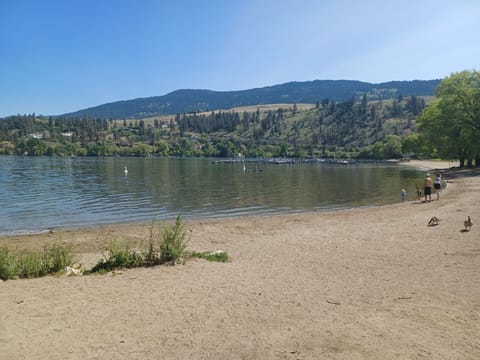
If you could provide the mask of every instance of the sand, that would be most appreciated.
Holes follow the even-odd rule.
[[[423,203],[410,195],[407,202],[372,208],[278,216],[261,216],[185,222],[191,237],[188,249],[202,251],[221,249],[228,252],[232,260],[227,263],[216,263],[194,258],[183,265],[117,271],[101,276],[50,276],[37,279],[4,281],[0,283],[0,359],[480,359],[480,176],[456,177],[452,175],[439,201]],[[133,224],[13,237],[0,237],[0,244],[19,249],[34,249],[54,240],[71,241],[85,264],[91,265],[101,258],[100,249],[113,239],[129,239],[139,242],[148,237],[149,224]],[[469,214],[474,224],[470,232],[463,231],[463,222]],[[409,163],[427,168],[446,166],[440,163]],[[438,226],[428,227],[427,223],[433,215],[441,219]]]

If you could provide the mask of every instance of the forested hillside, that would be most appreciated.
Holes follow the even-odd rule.
[[[436,88],[440,80],[395,81],[375,84],[365,82],[345,80],[314,80],[316,81],[293,82],[261,88],[238,91],[178,90],[163,96],[159,96],[114,102],[62,115],[66,117],[85,117],[116,119],[137,119],[168,114],[186,113],[228,109],[240,106],[286,103],[287,104],[310,103],[314,104],[323,99],[329,99],[336,102],[344,102],[353,97],[360,98],[365,94],[368,101],[375,100],[395,99],[401,96],[433,96]]]
[[[253,111],[215,111],[200,113],[182,113],[175,116],[133,120],[110,120],[88,117],[38,117],[34,115],[16,116],[0,120],[0,154],[100,156],[212,156],[231,157],[241,155],[249,157],[292,157],[303,158],[309,156],[321,157],[364,158],[382,159],[402,156],[404,152],[411,151],[411,142],[403,141],[414,136],[416,117],[425,108],[425,98],[416,96],[398,97],[392,100],[367,100],[369,95],[365,94],[358,99],[352,95],[348,101],[338,102],[326,98],[305,110],[294,104],[264,110],[260,108]]]

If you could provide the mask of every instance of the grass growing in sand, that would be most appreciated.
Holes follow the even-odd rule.
[[[179,261],[186,256],[186,248],[188,244],[187,234],[181,216],[178,216],[174,225],[167,225],[162,228],[158,229],[154,220],[150,228],[150,236],[147,244],[146,249],[134,249],[129,242],[122,244],[113,241],[106,249],[106,254],[103,259],[92,268],[91,273],[104,272],[122,268],[127,268],[153,266],[168,263],[166,264],[174,265]]]
[[[146,245],[137,248],[128,241],[124,242],[112,241],[106,248],[102,259],[90,270],[84,271],[83,267],[77,265],[77,259],[73,254],[71,245],[59,244],[54,244],[50,246],[45,246],[43,252],[32,252],[17,254],[12,253],[7,247],[0,249],[0,279],[4,280],[20,278],[30,278],[39,277],[51,274],[58,274],[64,272],[69,273],[68,268],[77,270],[81,269],[84,274],[99,273],[105,273],[118,269],[144,267],[166,264],[171,265],[184,262],[189,258],[195,257],[211,261],[224,262],[228,261],[228,254],[223,251],[204,252],[186,251],[189,241],[182,217],[178,216],[174,224],[160,227],[153,221],[150,228],[150,235]]]
[[[227,262],[229,259],[228,255],[226,252],[219,250],[211,252],[193,252],[189,253],[190,257],[194,257],[204,259],[209,261],[222,262]]]
[[[42,252],[31,252],[18,254],[14,254],[6,247],[0,249],[0,279],[5,280],[17,278],[33,278],[61,272],[67,266],[72,266],[76,262],[76,258],[72,251],[72,246],[63,244],[54,244],[45,246]]]
[[[181,216],[178,216],[176,220],[175,225],[165,227],[162,233],[162,238],[159,244],[159,253],[160,263],[170,263],[174,264],[177,260],[184,256],[185,252],[188,242],[186,231],[184,225],[182,221]]]
[[[185,262],[187,258],[195,257],[205,259],[209,261],[225,262],[228,261],[228,255],[225,251],[203,252],[191,252],[187,251],[187,246],[189,241],[185,227],[180,214],[173,225],[166,225],[163,227],[157,227],[156,221],[152,221],[150,228],[148,241],[144,248],[136,249],[129,243],[119,244],[114,242],[108,246],[106,256],[92,268],[91,273],[101,273],[123,268],[143,267],[160,265],[165,264],[174,265],[179,262]]]
[[[121,244],[116,241],[114,241],[106,247],[106,253],[102,259],[92,268],[90,272],[95,273],[99,272],[101,273],[111,271],[120,268],[132,268],[139,267],[144,265],[144,258],[141,253],[132,247],[128,242]]]

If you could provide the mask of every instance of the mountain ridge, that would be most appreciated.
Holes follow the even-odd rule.
[[[164,95],[116,101],[60,115],[62,117],[86,117],[120,119],[131,119],[172,114],[218,110],[236,107],[280,103],[315,103],[327,98],[339,102],[347,101],[353,97],[358,98],[366,94],[369,100],[379,100],[395,98],[399,96],[433,96],[440,79],[432,80],[416,80],[392,81],[375,84],[356,80],[328,80],[294,81],[281,84],[252,89],[228,91],[218,91],[206,89],[181,89],[173,91]]]

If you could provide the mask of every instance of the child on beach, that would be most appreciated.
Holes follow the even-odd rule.
[[[437,200],[439,200],[440,196],[440,192],[442,185],[442,179],[441,174],[437,173],[434,182],[434,186],[435,192],[437,196]]]
[[[401,192],[401,202],[405,202],[407,199],[407,193],[405,189],[402,189]]]
[[[422,191],[420,187],[418,186],[416,186],[417,194],[417,200],[421,200],[422,195]]]

